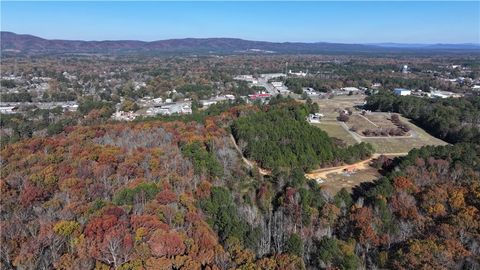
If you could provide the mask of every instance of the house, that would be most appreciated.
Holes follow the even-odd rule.
[[[152,99],[152,102],[155,104],[161,104],[163,101],[164,100],[160,97]]]
[[[0,113],[3,114],[11,114],[15,113],[15,112],[17,108],[18,107],[12,106],[1,106],[0,109]]]
[[[309,87],[307,88],[302,88],[303,92],[307,94],[310,97],[319,96],[319,93],[315,91],[315,89]]]
[[[398,96],[404,96],[411,95],[411,90],[406,89],[402,88],[395,88],[394,90],[394,94]]]
[[[74,112],[78,110],[79,105],[75,103],[67,103],[60,106],[62,107],[64,111],[69,111]]]
[[[360,91],[358,88],[354,87],[345,87],[340,89],[343,91],[348,92],[356,92]]]
[[[275,88],[282,87],[283,86],[283,82],[273,81],[275,82],[271,82],[272,86],[277,87]]]
[[[319,123],[322,117],[324,117],[324,115],[319,113],[313,113],[315,114],[311,114],[307,117],[307,121],[311,123]]]
[[[210,100],[200,100],[200,105],[201,103],[202,107],[208,107],[214,104],[218,103],[218,100],[214,100],[208,99]]]
[[[200,100],[200,105],[201,103],[203,107],[207,107],[211,105],[215,104],[219,102],[230,101],[235,100],[235,96],[233,95],[227,95],[229,94],[222,96],[217,96],[207,100]]]

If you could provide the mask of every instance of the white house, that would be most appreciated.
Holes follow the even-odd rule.
[[[0,113],[3,114],[12,114],[16,112],[14,111],[18,108],[14,106],[1,106],[0,109]]]
[[[360,91],[358,88],[354,87],[345,87],[340,89],[343,91],[348,92],[352,91],[350,92],[356,92]]]
[[[395,88],[394,90],[394,94],[400,96],[404,96],[411,95],[411,90],[406,89],[402,88]]]
[[[283,86],[283,82],[273,81],[275,82],[271,82],[272,86],[277,87],[275,88],[282,87]]]
[[[306,87],[302,88],[303,92],[307,94],[308,96],[313,97],[315,96],[319,96],[319,93],[314,90],[316,89],[310,88],[304,88]]]
[[[319,123],[322,117],[324,117],[324,115],[319,113],[314,113],[316,114],[311,114],[307,117],[307,121],[311,123]]]

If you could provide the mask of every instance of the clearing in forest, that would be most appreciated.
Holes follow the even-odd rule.
[[[354,125],[364,128],[377,129],[388,129],[395,126],[390,120],[391,114],[374,112],[369,114],[361,115],[359,110],[354,106],[363,103],[362,96],[349,96],[330,99],[315,100],[319,105],[320,112],[326,116],[318,123],[312,124],[328,133],[330,137],[342,140],[347,145],[363,142],[368,142],[375,148],[375,158],[382,154],[392,157],[406,155],[410,150],[428,145],[446,145],[447,143],[432,136],[406,118],[401,116],[399,117],[401,122],[407,124],[410,130],[407,136],[393,136],[365,137],[349,129]],[[376,179],[380,176],[379,171],[369,165],[372,159],[369,159],[352,165],[348,165],[331,168],[326,168],[313,171],[306,174],[308,178],[315,179],[326,190],[333,194],[344,188],[350,190],[355,186],[363,182],[369,182]],[[350,109],[353,113],[347,123],[340,122],[336,120],[340,110]]]

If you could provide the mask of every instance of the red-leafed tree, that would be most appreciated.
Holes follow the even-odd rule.
[[[183,241],[183,237],[178,233],[174,231],[166,231],[159,229],[154,232],[148,243],[151,249],[151,251],[154,256],[161,257],[165,256],[168,257],[172,257],[176,255],[182,255],[185,251],[186,247]]]
[[[94,218],[87,224],[85,231],[86,238],[89,245],[89,254],[96,259],[106,263],[116,268],[129,261],[132,250],[133,244],[132,236],[128,227],[129,225],[122,209],[117,207],[113,207],[105,210],[102,216]]]
[[[157,201],[161,204],[169,204],[175,202],[177,199],[177,197],[175,193],[169,189],[166,189],[159,192],[156,197]]]

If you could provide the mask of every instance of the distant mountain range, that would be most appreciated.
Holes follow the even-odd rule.
[[[2,31],[0,38],[2,54],[47,54],[70,53],[104,53],[108,54],[125,53],[148,53],[157,54],[190,53],[236,54],[234,53],[255,54],[288,53],[294,54],[319,53],[374,53],[417,52],[467,52],[480,53],[480,44],[405,44],[389,43],[367,44],[353,44],[318,42],[314,43],[288,42],[279,43],[275,42],[254,41],[232,38],[193,38],[161,40],[148,42],[132,40],[98,41],[64,40],[53,40],[45,39],[31,35],[18,34],[10,32]]]

